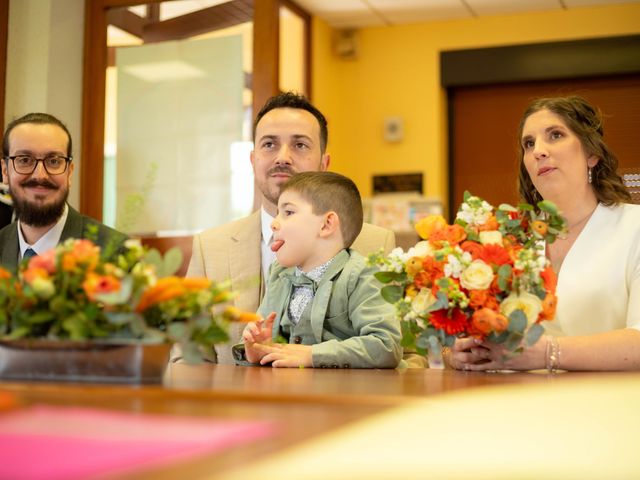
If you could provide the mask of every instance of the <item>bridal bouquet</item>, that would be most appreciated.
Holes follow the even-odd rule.
[[[242,320],[245,314],[223,306],[232,298],[228,284],[215,283],[203,278],[182,278],[171,275],[181,263],[181,252],[171,249],[163,258],[156,250],[145,250],[138,241],[129,240],[111,262],[101,258],[100,248],[88,240],[69,239],[48,252],[23,261],[16,276],[0,269],[0,339],[7,340],[38,338],[57,340],[90,340],[156,343],[181,343],[185,359],[196,361],[200,358],[200,349],[228,340],[226,325],[228,320]]]
[[[452,345],[457,336],[471,336],[497,343],[504,343],[508,350],[518,352],[524,344],[533,345],[545,331],[539,322],[554,318],[557,299],[555,293],[556,277],[544,252],[544,242],[551,243],[565,231],[566,224],[553,203],[545,201],[539,202],[536,207],[523,203],[515,207],[503,204],[496,208],[466,191],[454,224],[449,225],[442,216],[427,216],[414,226],[423,240],[406,252],[397,247],[387,257],[380,253],[370,255],[369,262],[379,268],[376,278],[384,284],[380,292],[387,302],[394,304],[403,329],[403,346],[422,354]]]

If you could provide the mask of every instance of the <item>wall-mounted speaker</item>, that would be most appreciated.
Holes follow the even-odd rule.
[[[358,55],[358,31],[353,29],[342,29],[340,30],[334,30],[333,39],[333,50],[335,55],[342,59],[351,60],[357,59]]]

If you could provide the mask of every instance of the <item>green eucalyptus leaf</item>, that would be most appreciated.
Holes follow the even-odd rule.
[[[504,331],[500,333],[492,332],[487,336],[487,340],[492,343],[497,344],[501,344],[505,342],[509,335],[509,331]]]
[[[509,204],[504,203],[499,205],[498,210],[506,212],[516,212],[519,210],[513,206]]]
[[[539,324],[533,324],[527,331],[524,339],[526,345],[530,347],[536,343],[544,333],[544,328]]]
[[[165,276],[174,275],[182,265],[183,257],[182,251],[177,247],[173,247],[165,252],[164,256],[163,263],[164,272]]]
[[[552,202],[547,200],[543,200],[539,202],[538,201],[537,207],[538,206],[540,210],[551,214],[554,215],[558,215],[558,211],[557,206]]]
[[[389,283],[393,281],[398,282],[402,282],[406,281],[407,277],[406,273],[401,272],[379,271],[374,274],[375,278],[382,283]]]
[[[511,333],[507,338],[503,344],[506,350],[512,352],[517,348],[518,348],[520,344],[522,339],[522,335],[515,333]]]
[[[389,303],[394,304],[401,300],[403,298],[404,290],[402,286],[396,285],[387,285],[381,288],[381,295],[385,301]]]
[[[508,328],[509,332],[522,334],[527,326],[527,318],[523,311],[519,309],[515,309],[509,316],[509,320],[510,320]]]

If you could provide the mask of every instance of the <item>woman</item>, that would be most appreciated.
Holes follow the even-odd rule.
[[[561,98],[545,98],[534,101],[525,112],[519,128],[520,158],[519,191],[524,200],[534,205],[542,199],[553,201],[567,219],[568,235],[547,246],[547,255],[558,275],[556,319],[544,324],[547,334],[542,339],[519,355],[505,359],[503,346],[480,342],[472,338],[458,339],[445,359],[454,368],[468,370],[516,369],[525,370],[546,368],[550,370],[640,370],[640,205],[630,205],[630,196],[616,172],[618,163],[616,157],[603,141],[603,129],[600,113],[580,97]]]

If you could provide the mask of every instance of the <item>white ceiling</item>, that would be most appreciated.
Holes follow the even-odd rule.
[[[592,6],[632,3],[640,3],[638,0],[293,0],[311,13],[321,18],[334,27],[339,28],[351,28],[402,24],[409,23],[470,18],[483,16],[542,11],[564,10]]]

